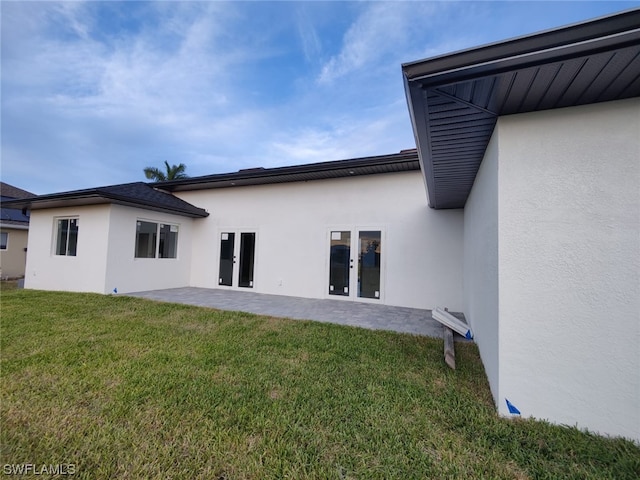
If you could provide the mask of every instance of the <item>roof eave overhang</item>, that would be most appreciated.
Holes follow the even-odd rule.
[[[198,190],[216,188],[226,188],[284,183],[354,177],[379,173],[392,173],[400,171],[416,170],[418,158],[416,151],[404,153],[348,160],[343,160],[310,164],[262,169],[253,169],[231,173],[218,174],[156,183],[151,185],[155,188],[172,192]],[[371,169],[376,169],[375,173]]]
[[[457,66],[453,63],[452,68],[441,71],[430,71],[427,67],[426,73],[420,74],[420,70],[425,69],[424,64],[421,69],[413,71],[413,75],[409,72],[413,70],[409,65],[405,71],[405,76],[411,81],[419,81],[423,88],[432,88],[453,83],[458,83],[502,73],[528,68],[532,66],[561,61],[581,56],[587,56],[610,50],[636,45],[640,42],[640,26],[627,32],[620,32],[601,38],[585,40],[579,43],[561,46],[554,46],[543,50],[524,53],[501,58]],[[476,58],[482,58],[479,52]]]
[[[29,223],[27,222],[13,223],[4,222],[0,222],[0,228],[10,229],[21,230],[28,230],[29,228]]]
[[[553,61],[562,58],[560,52],[570,55],[595,53],[604,49],[618,48],[638,42],[638,31],[640,27],[640,9],[633,9],[621,13],[542,32],[452,53],[413,62],[403,63],[402,68],[405,76],[412,81],[438,78],[432,85],[447,83],[451,81],[450,75],[455,81],[465,81],[464,72],[471,71],[474,75],[488,73],[482,68],[500,65],[506,68],[523,68],[528,62]]]
[[[536,67],[557,68],[564,62],[595,58],[611,52],[631,51],[632,60],[628,60],[631,69],[637,70],[640,46],[640,8],[591,21],[510,40],[403,65],[405,93],[431,208],[463,208],[499,114],[521,113],[557,107],[537,104],[535,108],[526,107],[528,91],[522,91],[520,103],[524,107],[517,111],[499,108],[505,103],[487,101],[486,105],[480,106],[451,94],[452,89],[472,91],[481,83],[499,82],[510,75],[525,73]],[[455,138],[461,124],[455,125],[452,120],[449,135],[453,140],[447,145],[439,138],[438,150],[447,150],[441,163],[434,163],[430,119],[447,114],[440,104],[431,118],[429,98],[433,103],[451,101],[454,110],[467,109],[479,126],[473,139],[466,142],[462,148],[456,151]],[[635,78],[617,98],[628,98],[639,94],[637,86],[640,72],[636,72]],[[474,144],[476,158],[470,160],[461,153],[470,143]],[[562,98],[563,90],[553,92],[551,83],[546,93]],[[440,124],[436,130],[441,138],[445,128]],[[594,73],[593,79],[608,72]],[[575,102],[576,106],[594,101]],[[560,101],[557,106],[569,106]]]
[[[42,198],[36,198],[12,201],[10,207],[34,211],[47,209],[89,206],[111,204],[115,204],[135,208],[177,215],[192,218],[202,218],[206,217],[210,214],[202,209],[191,211],[179,209],[174,209],[166,207],[142,202],[134,201],[126,197],[116,195],[97,192],[91,192],[78,195],[72,195],[56,194],[45,196]]]
[[[167,213],[193,218],[204,218],[210,215],[206,210],[195,207],[191,209],[176,209],[156,204],[132,201],[126,197],[122,197],[114,194],[105,195],[105,198],[109,199],[111,203],[131,207],[135,207],[163,213]]]
[[[429,133],[427,127],[427,103],[424,97],[424,91],[417,83],[410,83],[405,76],[404,83],[405,93],[407,100],[418,156],[420,167],[422,172],[428,199],[429,206],[435,206],[435,190],[433,170],[433,164],[429,160]]]

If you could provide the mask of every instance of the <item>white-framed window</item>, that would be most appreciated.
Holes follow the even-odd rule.
[[[8,246],[8,236],[9,238],[8,232],[0,232],[0,250],[7,250]]]
[[[77,252],[77,248],[79,227],[79,218],[75,217],[70,217],[68,218],[56,218],[55,227],[55,255],[64,256],[76,256]]]
[[[177,246],[179,229],[179,225],[141,220],[137,220],[136,227],[135,258],[177,258]]]

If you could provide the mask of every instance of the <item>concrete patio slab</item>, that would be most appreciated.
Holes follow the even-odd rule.
[[[263,294],[245,291],[186,287],[179,288],[130,293],[126,295],[161,301],[208,307],[224,310],[240,311],[277,317],[325,322],[359,327],[376,330],[386,330],[442,338],[442,325],[433,319],[429,310],[328,299],[313,299]],[[456,335],[456,340],[465,340],[463,337]],[[459,318],[464,319],[463,314],[456,314]]]

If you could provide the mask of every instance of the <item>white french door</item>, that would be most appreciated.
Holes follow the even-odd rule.
[[[374,301],[382,299],[382,231],[373,229],[332,229],[330,232],[329,263],[328,295],[336,298],[365,299]]]
[[[253,288],[254,284],[254,275],[256,232],[249,232],[223,231],[220,235],[220,251],[218,275],[218,284],[222,286],[249,288]]]

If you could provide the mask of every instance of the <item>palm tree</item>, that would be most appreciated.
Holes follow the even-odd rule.
[[[144,168],[144,172],[147,179],[153,180],[157,182],[181,179],[189,177],[185,172],[186,168],[185,164],[181,163],[178,165],[169,165],[167,161],[163,162],[165,163],[166,173],[155,167],[148,167]]]

